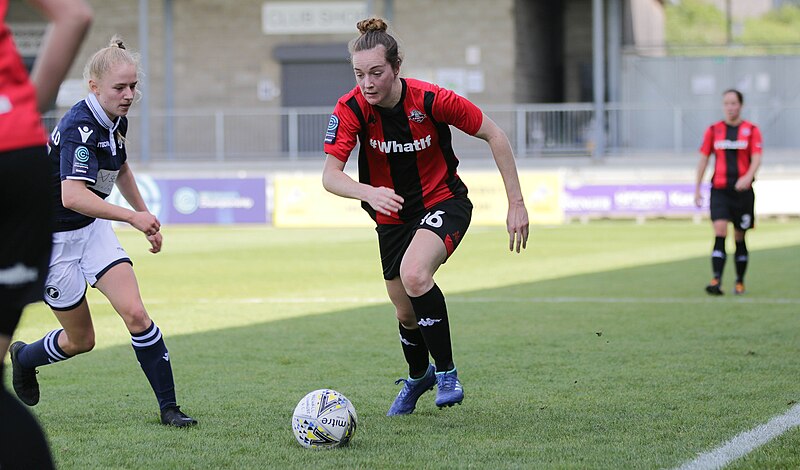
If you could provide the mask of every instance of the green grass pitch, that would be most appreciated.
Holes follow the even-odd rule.
[[[147,308],[164,333],[173,364],[180,405],[201,424],[185,431],[158,425],[157,403],[137,364],[124,325],[99,293],[89,289],[98,342],[94,351],[61,364],[39,368],[42,400],[33,410],[48,435],[57,464],[63,469],[109,468],[209,468],[674,468],[791,408],[800,400],[800,223],[764,221],[747,237],[751,255],[746,297],[731,296],[734,273],[730,245],[722,298],[709,298],[702,289],[710,277],[711,224],[684,221],[602,222],[534,228],[526,253],[508,254],[506,233],[502,227],[472,227],[454,256],[435,276],[447,298],[457,366],[467,394],[463,405],[439,411],[434,405],[434,393],[424,394],[412,416],[387,418],[385,414],[399,388],[393,380],[406,375],[394,317],[381,278],[375,232],[369,228],[296,230],[255,227],[164,227],[164,252],[151,256],[143,236],[129,229],[118,233],[134,262]],[[305,393],[324,386],[340,391],[353,401],[359,416],[359,427],[350,446],[330,451],[309,451],[296,444],[289,427],[294,406]],[[795,428],[732,464],[730,468],[800,468],[800,430]],[[50,312],[40,304],[28,308],[15,338],[31,342],[58,325]]]

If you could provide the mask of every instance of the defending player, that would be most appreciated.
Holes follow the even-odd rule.
[[[409,369],[409,379],[399,379],[404,385],[387,414],[391,416],[413,413],[419,396],[437,385],[436,406],[443,407],[463,402],[464,394],[453,359],[447,308],[444,296],[432,276],[455,250],[465,235],[471,219],[472,205],[467,196],[467,188],[456,173],[458,161],[452,148],[449,124],[487,141],[504,181],[509,204],[507,223],[510,250],[526,248],[529,224],[511,147],[504,132],[473,104],[461,96],[432,84],[399,76],[401,63],[397,42],[387,31],[387,25],[382,19],[372,18],[357,23],[361,35],[349,44],[357,86],[338,101],[330,120],[324,146],[327,156],[323,173],[323,185],[329,191],[339,196],[361,200],[364,208],[376,222],[384,279],[399,322],[400,341]],[[360,143],[358,183],[342,171],[358,139]],[[429,364],[429,353],[436,366]]]
[[[0,0],[0,173],[3,177],[0,194],[4,209],[0,224],[3,242],[0,246],[0,468],[9,469],[24,468],[53,469],[52,458],[42,431],[31,413],[6,391],[2,378],[3,360],[24,308],[27,304],[40,300],[51,249],[51,197],[46,149],[46,132],[42,125],[40,112],[46,110],[55,99],[61,83],[73,61],[92,20],[92,9],[82,0],[34,0],[30,2],[49,22],[30,78],[14,44],[12,34],[5,22],[9,0]]]
[[[124,321],[130,333],[136,357],[157,397],[162,424],[180,427],[195,425],[196,421],[183,413],[177,405],[170,357],[159,329],[150,318],[143,304],[131,261],[114,234],[110,221],[126,222],[145,234],[153,253],[158,253],[163,245],[159,221],[148,209],[138,190],[132,171],[126,161],[127,113],[134,101],[138,79],[138,61],[115,36],[109,46],[95,53],[83,72],[91,92],[64,116],[52,133],[49,145],[54,184],[60,197],[55,199],[56,224],[50,270],[45,287],[45,299],[63,328],[52,331],[36,342],[28,345],[18,341],[11,346],[14,388],[21,400],[32,407],[39,401],[39,387],[36,376],[37,367],[66,360],[77,354],[88,352],[95,346],[94,331],[85,294],[87,282],[105,295]],[[104,201],[115,184],[134,211]]]
[[[752,123],[742,119],[740,114],[743,103],[743,96],[738,90],[730,89],[723,92],[723,109],[725,118],[707,128],[700,151],[701,157],[697,167],[696,179],[695,202],[699,208],[702,204],[700,187],[711,153],[715,156],[714,170],[710,198],[710,211],[715,237],[714,245],[711,257],[713,277],[705,289],[709,295],[723,295],[721,281],[727,256],[725,246],[728,224],[732,222],[734,227],[736,280],[733,292],[738,295],[745,292],[744,278],[749,258],[745,240],[746,231],[755,227],[754,210],[754,193],[752,185],[762,160],[762,138],[758,127]]]

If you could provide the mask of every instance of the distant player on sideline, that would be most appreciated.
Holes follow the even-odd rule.
[[[8,0],[0,0],[0,173],[3,177],[0,193],[4,214],[0,221],[3,242],[0,246],[0,469],[30,468],[53,469],[53,463],[44,434],[31,413],[5,390],[3,378],[3,361],[25,305],[41,299],[51,250],[52,218],[49,170],[46,152],[46,132],[41,121],[41,115],[54,101],[61,83],[68,71],[91,24],[92,10],[84,0],[33,0],[29,1],[49,22],[30,79],[13,41],[13,36],[5,21],[9,5]]]
[[[145,234],[153,253],[158,253],[163,245],[159,221],[148,209],[137,187],[133,173],[126,161],[127,115],[136,95],[139,71],[137,58],[127,50],[116,36],[109,46],[95,53],[87,64],[84,74],[91,92],[64,116],[50,136],[50,158],[54,184],[59,197],[55,199],[55,230],[50,270],[45,286],[45,301],[51,308],[63,328],[51,331],[35,343],[14,342],[11,347],[14,389],[21,400],[31,406],[39,402],[39,386],[36,376],[37,367],[62,361],[91,350],[95,343],[95,335],[85,294],[87,282],[105,295],[122,318],[129,330],[136,357],[158,399],[162,424],[180,427],[195,425],[196,421],[183,413],[177,405],[170,357],[159,329],[150,318],[143,304],[131,261],[117,239],[110,221],[126,222]],[[104,201],[115,185],[134,210],[130,210]]]
[[[743,103],[743,95],[733,88],[723,92],[723,109],[725,118],[707,128],[700,149],[701,157],[697,167],[695,194],[695,203],[699,208],[702,204],[700,187],[711,153],[715,156],[714,170],[710,198],[710,211],[715,237],[714,245],[711,257],[713,277],[705,289],[709,295],[723,295],[721,284],[726,258],[725,242],[727,235],[728,223],[732,222],[734,227],[736,280],[733,292],[738,295],[745,293],[744,279],[749,257],[745,239],[745,232],[755,226],[754,209],[754,193],[752,185],[762,160],[762,138],[758,127],[752,123],[742,119],[740,114]]]
[[[402,349],[409,368],[409,378],[397,380],[405,384],[388,411],[389,416],[413,413],[419,396],[437,385],[436,405],[441,408],[463,402],[464,394],[453,359],[446,300],[432,277],[459,245],[469,226],[473,206],[467,196],[467,188],[456,173],[458,161],[451,145],[451,125],[488,143],[504,182],[509,204],[507,222],[510,250],[525,248],[529,232],[529,223],[511,147],[505,133],[470,101],[437,85],[399,76],[401,63],[397,42],[387,31],[387,25],[382,19],[372,18],[358,22],[359,36],[349,44],[357,86],[338,100],[329,123],[323,146],[327,155],[323,173],[323,185],[330,192],[343,197],[362,200],[362,206],[376,222],[383,273],[389,297],[396,308]],[[359,183],[342,171],[358,139]],[[435,367],[429,363],[429,353],[434,359]]]

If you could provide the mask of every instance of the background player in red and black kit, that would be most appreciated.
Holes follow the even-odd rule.
[[[23,309],[27,304],[41,300],[51,249],[51,202],[49,164],[46,148],[46,133],[39,114],[51,105],[90,25],[92,12],[83,0],[36,0],[31,2],[49,21],[49,27],[41,47],[30,79],[14,44],[12,34],[5,22],[9,0],[0,0],[0,174],[4,178],[0,190],[0,198],[4,211],[0,224],[3,242],[0,246],[0,469],[28,468],[45,469],[54,467],[48,448],[41,430],[31,414],[5,390],[1,374],[3,361]]]
[[[387,415],[412,414],[418,399],[424,392],[437,386],[436,406],[443,407],[463,402],[464,393],[454,364],[445,298],[433,279],[433,275],[455,250],[468,228],[473,207],[467,196],[467,188],[456,173],[458,162],[452,147],[450,125],[486,141],[489,145],[504,182],[509,204],[507,223],[510,250],[525,248],[529,231],[528,214],[523,200],[511,146],[504,132],[472,103],[453,92],[425,82],[399,77],[401,60],[396,40],[387,32],[387,25],[382,19],[372,18],[357,23],[361,35],[349,44],[357,86],[339,100],[330,119],[324,145],[327,156],[323,173],[323,187],[336,195],[361,200],[364,208],[376,222],[384,278],[389,296],[396,309],[403,352],[409,367],[409,379],[400,379],[404,384]],[[358,140],[359,183],[342,171]],[[429,363],[429,354],[434,359],[435,367]]]
[[[700,151],[701,155],[696,174],[695,202],[699,208],[703,202],[700,193],[700,187],[711,153],[715,156],[714,168],[710,198],[710,211],[715,237],[715,242],[711,257],[713,277],[706,290],[710,295],[722,295],[721,280],[726,260],[725,240],[729,221],[734,224],[736,280],[734,290],[735,294],[745,293],[744,278],[748,262],[748,253],[745,241],[745,232],[754,227],[754,194],[752,184],[762,159],[762,140],[760,131],[753,123],[743,120],[740,115],[744,97],[738,90],[730,89],[723,92],[723,108],[725,119],[712,125],[706,130]]]

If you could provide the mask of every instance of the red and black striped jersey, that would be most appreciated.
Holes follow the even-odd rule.
[[[719,189],[733,189],[738,178],[742,176],[750,169],[752,154],[760,154],[762,150],[762,139],[760,131],[754,124],[748,121],[743,121],[737,126],[728,125],[723,120],[711,125],[706,131],[700,150],[701,154],[708,156],[713,153],[715,157],[714,172],[712,178],[712,187]]]
[[[0,152],[47,144],[46,132],[37,109],[36,91],[29,79],[27,71],[19,55],[13,40],[13,36],[5,21],[9,0],[0,0]]]
[[[360,143],[359,156],[359,181],[373,186],[393,188],[404,200],[403,209],[389,216],[378,213],[363,201],[362,206],[378,224],[398,224],[414,220],[435,204],[454,197],[466,197],[467,188],[456,173],[458,160],[452,147],[450,124],[470,135],[477,133],[482,123],[483,115],[480,109],[468,100],[451,91],[433,84],[413,79],[401,79],[402,93],[399,103],[391,109],[369,105],[358,86],[339,99],[330,120],[324,143],[324,152],[346,163],[357,142]]]

